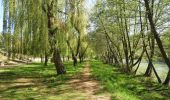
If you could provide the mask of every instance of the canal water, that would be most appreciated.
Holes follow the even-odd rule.
[[[167,65],[163,62],[153,62],[153,64],[158,74],[162,81],[164,81],[167,75],[168,71],[169,70]],[[147,69],[148,63],[147,61],[142,61],[137,72],[137,75],[141,75],[145,73],[146,69]],[[154,81],[157,81],[156,77],[154,73],[155,72],[152,72],[152,76],[150,77],[153,77]],[[137,66],[135,66],[134,68],[135,70]]]

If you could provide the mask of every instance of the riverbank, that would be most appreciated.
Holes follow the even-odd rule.
[[[121,72],[118,68],[115,67],[110,65],[104,64],[98,61],[92,61],[91,64],[91,71],[94,79],[95,79],[101,82],[99,83],[105,88],[99,92],[106,91],[110,93],[111,93],[111,98],[114,100],[168,100],[170,97],[170,89],[169,87],[165,87],[157,83],[158,82],[150,81],[153,79],[149,78],[148,78],[138,75],[137,76],[129,75],[122,73]]]
[[[0,68],[0,99],[5,100],[14,99],[19,100],[17,99],[32,100],[57,100],[72,100],[91,100],[95,99],[100,100],[153,100],[168,100],[170,97],[170,88],[161,85],[154,81],[150,82],[151,78],[146,78],[142,76],[137,76],[129,75],[122,73],[117,67],[113,66],[97,61],[92,61],[88,63],[87,62],[80,64],[76,67],[72,67],[72,62],[65,63],[67,74],[63,75],[57,76],[53,64],[49,64],[49,66],[44,66],[39,63],[30,64],[26,65],[19,65],[14,67],[4,68]]]

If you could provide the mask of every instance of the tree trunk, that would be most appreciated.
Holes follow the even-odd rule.
[[[148,77],[150,77],[152,73],[152,69],[153,70],[151,65],[154,54],[155,48],[155,39],[152,33],[151,36],[148,36],[149,45],[151,50],[150,55],[151,63],[150,60],[146,71],[144,75]],[[152,9],[151,7],[152,11],[152,19],[153,17],[153,8],[154,0],[152,0],[152,7],[151,5]],[[150,41],[151,38],[151,43]],[[146,17],[147,17],[147,16],[146,15]]]
[[[152,62],[152,60],[149,55],[147,50],[146,47],[145,43],[143,43],[145,47],[145,52],[148,59],[151,67],[153,70],[157,79],[159,83],[163,83],[162,82],[158,74],[157,73],[155,68]]]
[[[72,53],[73,65],[76,66],[77,64],[77,56],[75,55],[73,50],[71,46],[70,45],[69,41],[67,39],[67,44],[70,49],[71,53]]]
[[[165,80],[163,84],[165,85],[169,85],[170,77],[170,70],[169,70]]]
[[[63,54],[63,62],[65,62],[65,56]]]
[[[80,53],[79,56],[79,63],[82,63],[82,58]]]
[[[40,57],[41,59],[41,63],[43,63],[43,57],[41,53]]]
[[[138,59],[131,67],[131,68],[135,66],[137,64],[138,64],[136,70],[135,69],[134,74],[136,74],[138,69],[139,69],[141,61],[142,61],[142,57],[143,57],[145,51],[145,47],[143,45],[143,50],[140,57]]]
[[[152,72],[152,68],[151,63],[153,62],[149,61],[149,63],[145,73],[144,76],[150,77]]]
[[[64,65],[61,59],[59,50],[57,49],[54,50],[53,58],[56,70],[56,71],[58,75],[63,74],[67,73],[66,72],[65,67],[64,69]]]
[[[73,65],[76,66],[77,64],[77,57],[73,55],[72,57],[73,61]]]
[[[163,84],[166,85],[168,85],[170,80],[170,74],[169,76],[170,72],[170,61],[166,54],[165,50],[164,50],[162,42],[156,30],[155,25],[153,21],[151,10],[149,5],[149,1],[147,0],[143,0],[145,1],[145,5],[148,17],[149,23],[150,21],[151,32],[153,33],[156,40],[157,44],[164,59],[166,64],[168,65],[169,71],[167,76],[166,79]]]
[[[153,68],[152,67],[152,60],[154,55],[155,41],[154,37],[152,37],[152,41],[150,45],[151,50],[150,54],[150,58],[148,66],[146,71],[144,75],[149,77],[150,76],[151,76]]]
[[[88,48],[88,44],[83,52],[82,48],[81,50],[82,50],[79,54],[80,63],[82,63],[84,61],[84,57],[86,52]]]
[[[47,66],[48,64],[48,57],[46,53],[45,54],[45,58],[44,65]]]
[[[62,62],[59,50],[56,46],[57,41],[56,40],[56,30],[59,28],[55,26],[54,23],[55,23],[54,20],[55,18],[53,10],[54,12],[54,0],[52,0],[51,3],[46,5],[47,7],[47,9],[44,9],[44,5],[43,8],[44,12],[47,14],[48,22],[48,29],[49,41],[51,48],[52,53],[53,51],[53,61],[55,65],[56,70],[58,75],[63,74],[67,73],[66,72],[66,70],[65,70],[63,62]]]

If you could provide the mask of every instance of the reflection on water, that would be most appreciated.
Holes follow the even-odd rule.
[[[168,71],[169,70],[167,65],[165,63],[161,62],[153,62],[153,64],[158,74],[162,81],[164,81],[167,75]],[[137,75],[141,74],[140,75],[145,73],[146,69],[148,65],[148,62],[144,61],[142,61],[139,68],[137,72]],[[155,81],[157,81],[156,77],[154,73],[155,72],[152,72],[152,76]],[[134,68],[135,70],[137,66],[135,66]]]

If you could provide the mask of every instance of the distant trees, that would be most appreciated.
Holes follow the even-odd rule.
[[[27,56],[41,57],[41,59],[45,58],[44,61],[44,65],[47,65],[48,60],[50,56],[54,56],[52,60],[55,64],[56,70],[58,74],[62,74],[66,73],[63,63],[64,62],[66,55],[69,59],[70,51],[75,65],[77,64],[77,57],[82,61],[88,46],[87,47],[86,37],[87,31],[86,33],[87,21],[84,5],[84,0],[35,0],[37,1],[31,0],[27,0],[23,1],[19,0],[4,0],[3,3],[4,8],[3,31],[3,36],[5,40],[5,47],[9,58],[13,57],[14,58],[19,57],[17,58],[23,59]],[[63,56],[63,61],[61,60]]]
[[[41,5],[37,5],[37,7],[33,7],[36,5],[32,5],[33,1],[23,1],[23,2],[16,0],[4,0],[3,3],[4,7],[3,32],[5,47],[8,48],[6,47],[10,48],[6,51],[10,50],[9,51],[12,53],[8,53],[9,57],[15,58],[24,59],[24,55],[28,55],[39,56],[43,54],[44,56],[44,52],[47,51],[48,45],[48,37],[46,25],[45,17],[41,10],[40,12],[40,9]],[[9,34],[10,38],[11,39],[7,39],[7,34]],[[34,11],[38,12],[35,15]],[[36,2],[40,3],[42,2],[38,1]],[[9,44],[9,46],[8,46],[5,44]],[[37,33],[42,33],[40,34]]]
[[[153,34],[159,48],[163,58],[164,59],[166,64],[168,65],[169,69],[167,76],[163,84],[167,85],[168,83],[169,85],[170,77],[170,60],[167,55],[165,51],[161,40],[156,29],[155,24],[153,20],[152,14],[149,4],[148,0],[143,0],[145,1],[145,5],[148,18],[149,21],[152,34]]]
[[[142,60],[143,59],[148,60],[148,66],[145,73],[145,76],[150,76],[153,71],[157,78],[160,83],[162,83],[157,72],[154,67],[153,59],[159,55],[154,53],[157,52],[157,48],[159,48],[159,53],[161,53],[164,60],[169,67],[169,59],[164,49],[160,35],[164,33],[164,30],[168,30],[167,24],[169,21],[167,16],[170,16],[166,12],[169,7],[169,2],[165,0],[166,1],[156,0],[158,1],[152,0],[148,1],[148,0],[131,1],[119,0],[120,1],[114,0],[98,0],[96,5],[94,9],[93,15],[90,22],[94,24],[94,32],[89,33],[89,37],[92,42],[91,47],[95,51],[97,56],[98,56],[106,63],[114,64],[118,65],[122,68],[124,72],[129,73],[136,73]],[[169,78],[169,72],[165,81],[164,80],[164,84],[168,84]]]
[[[86,48],[84,46],[85,42],[86,44],[85,36],[87,33],[86,26],[87,28],[87,17],[84,6],[85,0],[68,0],[69,8],[70,9],[67,9],[69,13],[67,27],[68,25],[68,29],[67,31],[72,35],[68,35],[67,42],[67,44],[71,52],[73,61],[73,65],[76,66],[77,64],[77,58],[79,57],[80,62],[84,59],[82,59],[84,56],[85,51],[86,53]],[[71,42],[73,42],[72,44],[74,43],[74,45],[72,45],[71,46]],[[72,37],[73,39],[73,40],[71,39]]]
[[[139,25],[137,23],[141,22],[139,20],[139,15],[137,10],[138,8],[138,3],[137,1],[125,3],[126,2],[122,0],[120,1],[109,1],[111,0],[105,1],[107,2],[100,0],[102,1],[98,1],[98,3],[96,6],[96,11],[94,16],[95,18],[92,17],[92,20],[96,25],[95,29],[100,31],[95,32],[96,35],[100,33],[99,32],[105,36],[103,38],[107,39],[106,40],[106,45],[107,49],[104,50],[103,57],[106,61],[107,62],[116,63],[114,64],[120,65],[125,72],[129,73],[132,71],[132,67],[139,63],[143,55],[143,54],[142,50],[140,56],[137,61],[138,62],[133,61],[136,59],[134,59],[136,52],[140,52],[138,50],[138,44],[143,41],[141,39],[142,35],[138,35],[139,31],[135,28],[133,27],[139,27]],[[135,35],[135,37],[133,37],[131,36],[132,32],[132,28]],[[133,7],[129,9],[126,9],[129,4],[130,5]],[[143,46],[140,47],[143,48]],[[126,64],[126,65],[123,64],[127,63]]]
[[[143,59],[148,60],[148,65],[144,76],[150,76],[153,71],[156,76],[159,83],[163,83],[162,82],[157,73],[154,66],[153,61],[158,55],[162,57],[170,69],[170,65],[169,58],[166,51],[169,46],[168,38],[163,37],[169,28],[169,13],[166,11],[170,10],[169,6],[170,2],[167,0],[137,0],[132,2],[131,0],[97,0],[97,4],[95,5],[94,10],[89,22],[92,26],[92,30],[87,35],[87,24],[88,24],[86,11],[85,10],[85,0],[23,0],[4,0],[3,3],[4,7],[3,28],[3,37],[5,48],[8,54],[8,58],[16,58],[17,57],[21,59],[25,58],[25,55],[38,57],[45,58],[45,65],[47,65],[48,59],[51,55],[56,68],[57,73],[62,74],[66,73],[63,63],[67,55],[68,60],[72,55],[73,65],[76,66],[78,62],[78,58],[82,62],[84,58],[87,53],[95,53],[95,55],[106,63],[118,65],[124,72],[136,74]],[[169,71],[164,82],[165,85],[169,84],[170,76],[170,70]]]

